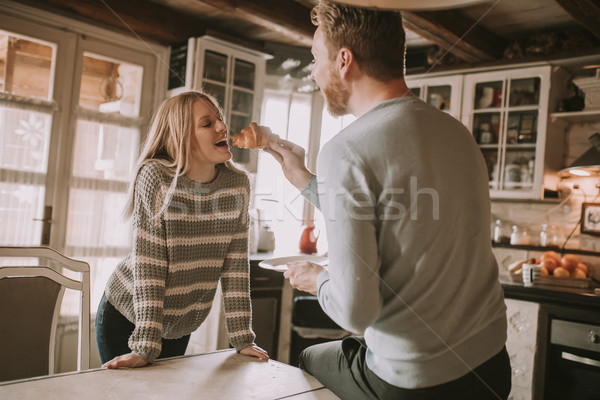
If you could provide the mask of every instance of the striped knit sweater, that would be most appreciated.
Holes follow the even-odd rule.
[[[209,184],[201,184],[180,176],[168,209],[161,215],[156,217],[161,208],[163,199],[172,180],[157,163],[149,163],[141,168],[136,179],[134,200],[133,227],[133,248],[131,254],[119,263],[109,280],[105,293],[112,305],[136,326],[129,340],[129,346],[132,352],[148,362],[152,362],[161,352],[161,338],[172,339],[181,337],[195,331],[206,318],[212,306],[219,279],[222,287],[226,321],[230,342],[238,351],[253,343],[255,336],[251,328],[251,315],[248,250],[248,223],[249,181],[246,175],[233,172],[222,165],[217,165],[217,177]]]

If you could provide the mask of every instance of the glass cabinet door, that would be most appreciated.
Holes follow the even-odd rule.
[[[231,100],[231,108],[229,120],[229,125],[231,136],[250,124],[253,110],[255,93],[254,92],[256,67],[254,63],[234,57],[232,57],[233,62]],[[249,161],[249,150],[231,146],[233,157],[236,162],[245,163]]]
[[[204,67],[203,90],[215,97],[221,106],[225,106],[227,80],[228,62],[228,56],[215,51],[207,50],[204,56]]]
[[[214,43],[208,39],[198,38],[198,45],[202,61],[196,71],[195,87],[199,87],[215,97],[223,108],[230,134],[230,141],[232,136],[243,128],[249,125],[252,120],[257,119],[257,96],[260,97],[257,91],[263,88],[256,82],[264,71],[264,66],[260,64],[258,58],[230,48],[220,43]],[[250,150],[233,147],[229,142],[234,161],[244,164],[250,162]]]
[[[429,104],[443,111],[448,113],[458,119],[460,116],[461,98],[462,82],[462,75],[454,75],[456,76],[434,77],[430,78],[420,77],[407,77],[406,82],[413,94]]]
[[[488,170],[489,184],[493,197],[535,198],[540,196],[543,170],[544,138],[539,132],[543,122],[544,128],[547,111],[540,101],[543,90],[549,91],[548,83],[539,74],[530,69],[528,70],[502,71],[470,75],[465,78],[463,121],[471,130],[483,154]],[[541,112],[545,115],[540,119]]]

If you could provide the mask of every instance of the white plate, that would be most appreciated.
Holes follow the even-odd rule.
[[[328,259],[327,257],[312,255],[300,255],[298,256],[280,257],[262,261],[258,265],[263,268],[274,270],[282,272],[286,271],[288,268],[287,264],[295,262],[308,261],[325,267],[328,263]]]

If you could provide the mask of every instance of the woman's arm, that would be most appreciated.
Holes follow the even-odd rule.
[[[164,196],[163,176],[155,165],[146,165],[140,171],[135,182],[133,222],[133,244],[131,257],[133,278],[133,307],[135,314],[135,328],[129,339],[129,346],[133,353],[117,357],[104,365],[108,368],[117,368],[121,366],[142,366],[158,357],[161,351],[161,339],[163,328],[163,311],[167,270],[167,254],[166,235],[163,218],[157,215],[161,207]]]
[[[221,284],[223,295],[226,322],[231,344],[240,352],[245,351],[257,356],[253,350],[255,335],[251,328],[251,311],[248,248],[248,235],[249,223],[248,208],[250,191],[248,178],[244,176],[243,188],[244,199],[236,204],[243,204],[237,231],[233,233],[233,237],[228,249],[224,262],[221,277]]]

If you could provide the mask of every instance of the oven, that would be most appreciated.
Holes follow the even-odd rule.
[[[538,393],[536,397],[551,400],[557,399],[564,400],[600,400],[600,310],[594,310],[586,313],[579,309],[557,312],[555,308],[548,316],[547,321],[546,339],[544,355],[544,364],[541,369],[544,370],[542,393]]]

